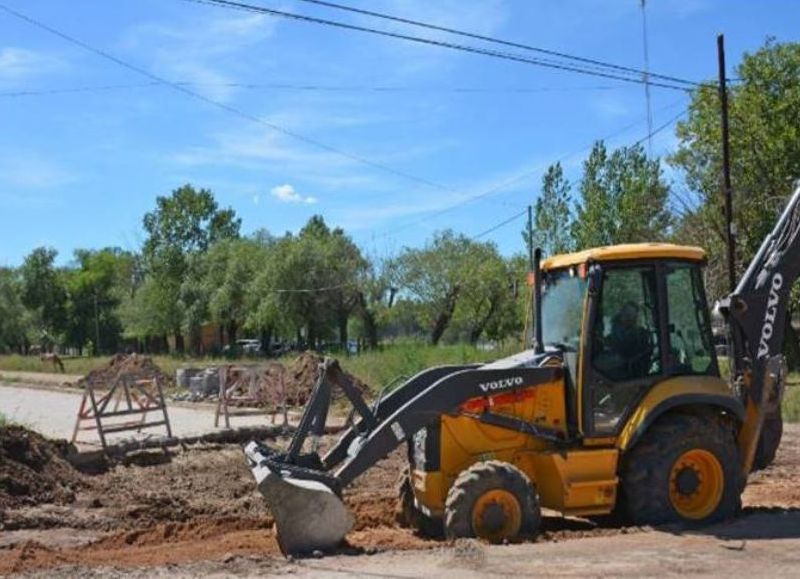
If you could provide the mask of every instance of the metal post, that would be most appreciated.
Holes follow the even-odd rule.
[[[95,290],[94,297],[95,337],[96,338],[94,351],[93,353],[96,357],[100,352],[100,331],[99,326],[98,305],[97,294]]]
[[[528,220],[527,241],[529,260],[529,271],[533,272],[534,266],[534,259],[533,236],[533,209],[532,205],[528,205]]]
[[[729,125],[724,46],[724,35],[719,34],[717,40],[719,75],[719,91],[721,120],[723,189],[725,204],[725,212],[728,274],[730,291],[734,293],[736,286],[735,256],[736,232],[733,220],[732,197],[732,189],[730,173]]]
[[[643,75],[643,82],[645,90],[648,133],[648,155],[652,158],[652,146],[653,120],[651,104],[650,84],[649,79],[649,62],[648,39],[646,12],[646,0],[641,0],[642,25],[643,41],[644,70]]]
[[[529,263],[529,272],[533,273],[535,270],[535,265],[533,241],[533,209],[532,205],[528,205],[528,219],[527,240]],[[527,342],[526,347],[536,342],[535,341],[535,322],[537,313],[535,312],[535,306],[530,308],[530,319],[526,320],[529,330],[524,337]],[[532,292],[535,300],[535,292]]]

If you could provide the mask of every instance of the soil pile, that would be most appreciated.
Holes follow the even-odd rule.
[[[259,367],[233,367],[229,370],[228,387],[238,383],[234,405],[249,405],[253,403],[262,406],[274,408],[282,406],[302,406],[306,404],[319,377],[319,368],[325,359],[318,354],[311,352],[304,352],[289,364],[274,362]],[[368,391],[368,386],[351,374],[343,372],[353,385],[363,393]],[[340,396],[342,392],[335,390],[335,396]]]
[[[1,426],[0,431],[0,513],[9,508],[46,503],[68,504],[75,500],[75,492],[83,485],[83,478],[64,457],[68,449],[67,441],[51,441],[21,426]]]
[[[319,376],[319,366],[323,363],[324,358],[318,354],[306,351],[299,356],[288,366],[291,387],[290,394],[297,405],[304,405],[310,396]],[[351,374],[343,371],[343,373],[357,389],[363,393],[368,390],[367,385]]]
[[[171,380],[150,357],[137,354],[115,354],[105,366],[91,371],[82,379],[78,382],[77,386],[84,388],[88,385],[109,387],[119,380],[127,380],[132,381],[156,378],[162,387],[167,386]]]

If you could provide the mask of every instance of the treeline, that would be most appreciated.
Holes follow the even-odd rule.
[[[232,210],[219,207],[210,191],[186,185],[161,198],[142,220],[147,239],[139,253],[113,248],[77,251],[68,267],[56,267],[56,251],[46,248],[33,249],[20,267],[0,269],[0,351],[26,351],[32,346],[72,348],[86,353],[111,352],[126,348],[207,352],[210,330],[216,333],[215,347],[242,337],[257,337],[266,349],[278,341],[321,347],[332,342],[346,346],[355,340],[366,348],[399,336],[414,336],[432,343],[517,338],[523,330],[527,298],[525,245],[521,240],[517,256],[502,257],[493,243],[473,240],[448,230],[435,234],[422,248],[407,248],[385,260],[368,257],[342,229],[330,227],[321,216],[312,217],[298,233],[240,235],[241,221]],[[676,126],[677,148],[664,159],[650,158],[641,144],[613,149],[598,141],[584,162],[579,178],[571,184],[558,163],[548,168],[535,195],[534,240],[549,254],[608,244],[642,241],[672,241],[703,246],[709,253],[707,283],[712,300],[725,293],[724,256],[725,226],[722,212],[719,107],[716,84],[695,89],[686,117]],[[739,264],[744,268],[782,208],[794,180],[800,176],[800,44],[767,42],[758,52],[743,55],[729,98]]]
[[[520,330],[522,300],[519,288],[526,272],[522,258],[504,259],[492,243],[481,243],[447,231],[437,235],[423,248],[405,250],[390,260],[370,261],[343,230],[329,227],[321,216],[313,216],[299,232],[277,237],[263,231],[247,237],[240,236],[240,220],[231,209],[220,209],[210,191],[185,185],[167,197],[158,197],[156,208],[143,217],[147,239],[140,254],[111,249],[76,251],[73,264],[57,268],[55,250],[37,247],[19,268],[2,270],[0,289],[3,297],[0,349],[25,352],[33,343],[48,349],[56,345],[91,353],[131,348],[140,350],[209,353],[207,331],[217,332],[212,349],[244,337],[257,337],[267,352],[276,340],[316,348],[333,343],[346,347],[356,339],[364,347],[375,347],[386,337],[413,336],[433,342],[500,340]]]

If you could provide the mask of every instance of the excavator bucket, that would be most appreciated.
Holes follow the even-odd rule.
[[[335,492],[323,482],[293,477],[290,471],[284,470],[264,452],[264,447],[255,442],[250,442],[245,449],[258,489],[264,497],[275,520],[279,545],[283,555],[311,553],[316,550],[325,551],[336,547],[353,526],[353,516]]]

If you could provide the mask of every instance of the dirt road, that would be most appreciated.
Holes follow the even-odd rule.
[[[800,568],[800,425],[789,425],[775,466],[754,475],[744,497],[745,508],[741,518],[700,531],[625,527],[609,522],[547,517],[537,541],[507,546],[488,546],[472,541],[455,543],[421,538],[393,523],[394,484],[403,461],[400,452],[367,473],[346,493],[346,501],[356,515],[356,526],[338,555],[290,562],[279,556],[271,520],[236,446],[205,446],[170,455],[159,453],[143,454],[102,474],[86,478],[73,504],[32,506],[7,511],[0,519],[0,573],[26,573],[41,576],[116,576],[122,572],[136,576],[192,576],[200,574],[250,576],[285,573],[297,576],[472,576],[485,573],[516,575],[700,575],[757,576],[796,575]]]
[[[10,421],[20,423],[49,437],[71,439],[72,433],[83,392],[60,389],[41,388],[0,382],[0,412]],[[168,410],[174,435],[179,437],[203,434],[217,430],[213,425],[214,407],[210,404],[179,405],[168,403]],[[268,418],[261,413],[250,416],[233,417],[231,421],[233,427],[252,426],[261,426],[268,423]],[[83,444],[100,446],[96,434],[83,433],[78,440]],[[131,438],[135,433],[129,432],[109,435],[108,439],[110,443]],[[143,433],[164,436],[165,432],[162,427]]]

